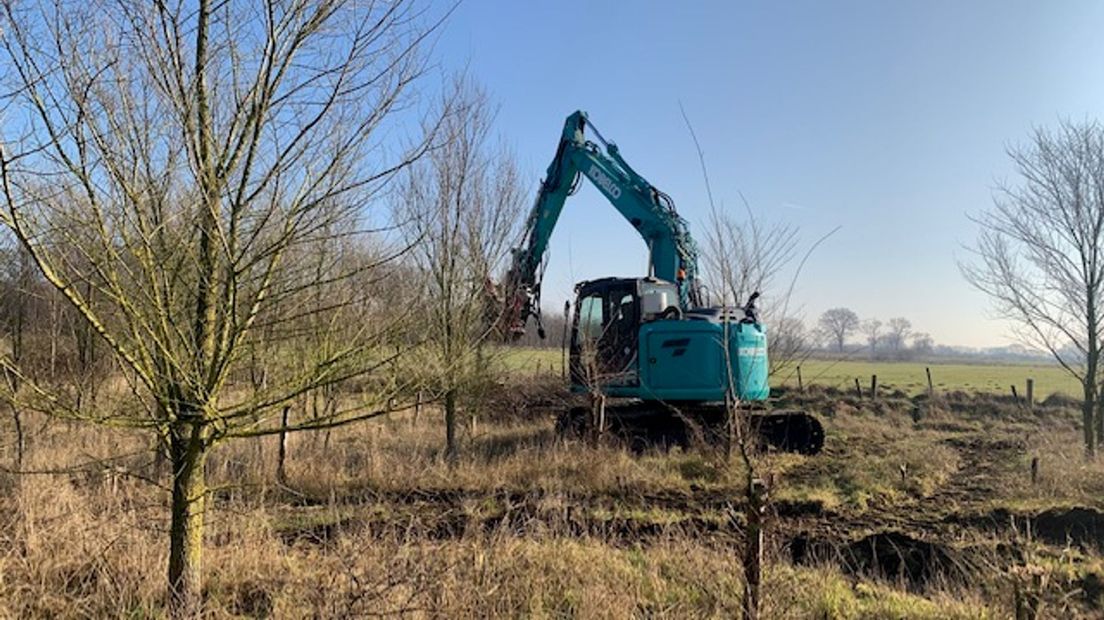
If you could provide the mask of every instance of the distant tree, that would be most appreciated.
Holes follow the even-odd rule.
[[[912,335],[911,352],[915,355],[928,355],[933,351],[935,346],[933,338],[927,333],[920,332]]]
[[[1101,300],[1104,295],[1104,157],[1104,128],[1098,121],[1062,121],[1056,129],[1036,129],[1026,144],[1009,148],[1008,153],[1019,175],[1019,183],[999,186],[992,209],[974,220],[982,230],[973,249],[974,259],[959,265],[967,281],[992,299],[998,312],[1016,325],[1016,333],[1025,344],[1049,351],[1061,366],[1081,383],[1083,428],[1086,455],[1095,456],[1097,442],[1104,439],[1104,417],[1095,414],[1100,377],[1102,326]]]
[[[15,437],[15,469],[22,467],[26,443],[21,407],[14,397],[20,390],[21,376],[11,368],[22,366],[26,363],[26,356],[30,317],[34,300],[35,273],[31,258],[22,248],[16,247],[0,252],[4,264],[0,269],[0,354],[11,360],[11,367],[0,363],[0,373],[3,377],[6,391],[0,389],[0,397],[7,393]]]
[[[892,354],[896,357],[900,357],[906,346],[908,337],[911,332],[912,326],[911,322],[907,319],[902,317],[896,317],[888,320],[887,325],[886,343]]]
[[[870,354],[872,358],[876,355],[882,322],[875,318],[863,320],[860,324],[859,329],[864,336],[870,348]]]
[[[770,325],[770,343],[769,372],[774,375],[784,370],[792,364],[798,363],[807,358],[813,348],[815,338],[805,326],[801,319],[795,316],[780,318],[777,323]]]
[[[841,307],[827,310],[819,318],[818,325],[828,337],[834,349],[838,352],[843,353],[847,337],[859,327],[860,322],[856,313],[850,309]]]

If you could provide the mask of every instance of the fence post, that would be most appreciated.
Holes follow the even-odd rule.
[[[1015,384],[1011,385],[1011,391],[1014,401],[1018,403],[1019,402],[1019,398],[1017,390]]]
[[[931,398],[934,394],[934,390],[932,376],[931,372],[930,367],[925,367],[927,379],[929,396]]]
[[[877,377],[874,373],[871,378],[871,388],[870,393],[872,398],[876,399],[878,397],[877,386]]]
[[[276,475],[278,483],[287,487],[286,461],[287,453],[287,431],[289,419],[290,405],[285,405],[282,411],[281,418],[281,425],[278,440],[277,471]]]
[[[565,301],[564,308],[564,323],[561,344],[561,378],[565,380],[568,378],[568,368],[569,364],[568,359],[569,337],[570,313],[571,305],[571,301]]]
[[[861,399],[862,397],[862,393],[860,383],[858,378],[854,379],[855,388],[857,396]]]
[[[1033,378],[1026,378],[1026,395],[1027,405],[1029,409],[1033,409],[1034,401],[1034,382]]]
[[[799,392],[804,392],[803,381],[801,371],[801,367],[799,364],[796,369],[798,382],[799,386]]]

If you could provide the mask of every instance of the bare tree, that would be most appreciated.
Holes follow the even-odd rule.
[[[859,328],[859,319],[856,313],[848,308],[839,307],[826,310],[819,318],[818,325],[829,338],[834,349],[840,353],[844,352],[847,337]]]
[[[871,318],[862,321],[859,326],[859,330],[864,336],[870,348],[870,354],[872,358],[876,355],[882,322],[875,318]]]
[[[799,316],[782,316],[769,326],[770,344],[769,371],[772,376],[787,370],[791,365],[799,364],[809,357],[814,347],[814,338]]]
[[[935,345],[934,340],[930,334],[922,332],[912,334],[911,351],[913,355],[925,355],[930,354],[933,350]]]
[[[294,258],[313,245],[366,234],[372,205],[388,180],[427,150],[427,139],[419,132],[402,145],[393,123],[416,114],[411,86],[426,70],[420,48],[428,30],[420,8],[407,2],[310,1],[101,3],[55,0],[1,5],[0,71],[6,111],[21,120],[5,126],[0,157],[3,197],[0,224],[13,233],[38,270],[118,360],[146,409],[104,406],[81,411],[70,397],[38,382],[20,398],[24,406],[64,418],[147,430],[167,436],[173,468],[168,574],[171,615],[194,616],[201,610],[202,541],[207,495],[204,462],[219,440],[280,432],[271,416],[299,395],[367,372],[380,365],[382,343],[391,338],[386,324],[354,311],[348,294],[334,295],[325,325],[356,325],[342,335],[341,346],[313,353],[307,365],[288,364],[272,369],[265,390],[228,390],[264,323],[287,325],[306,292],[333,284],[372,266],[333,266],[321,279]],[[380,414],[389,394],[373,393],[362,402],[291,430],[347,423]],[[8,356],[3,365],[25,381],[26,373]],[[289,328],[284,339],[300,337]]]
[[[707,234],[707,251],[705,265],[710,291],[719,294],[721,305],[738,306],[747,302],[752,294],[767,290],[782,268],[794,258],[797,244],[797,228],[785,225],[764,226],[748,207],[745,222],[740,222],[718,208],[713,200],[704,153],[684,110],[683,115],[697,151],[711,207],[711,219]],[[736,367],[729,346],[723,346],[728,384],[725,417],[727,430],[726,457],[730,458],[734,447],[743,465],[744,481],[743,495],[746,526],[741,567],[744,579],[742,614],[743,620],[758,620],[761,608],[760,595],[763,570],[764,524],[768,506],[768,490],[762,479],[757,439],[749,408],[741,407],[736,386]],[[781,359],[785,363],[798,359],[806,353],[800,348],[806,344],[802,322],[795,317],[786,317],[792,283],[782,303],[763,314],[777,323],[783,332],[776,331],[774,339],[790,345],[785,354],[772,349],[771,364]],[[724,321],[722,342],[730,342],[730,321]],[[785,336],[786,328],[795,330]]]
[[[4,292],[0,298],[0,335],[7,341],[5,354],[13,363],[22,365],[26,360],[30,315],[32,311],[34,276],[32,263],[28,254],[17,247],[4,252],[6,270],[0,274]],[[11,396],[6,399],[10,408],[14,433],[15,463],[17,469],[22,467],[26,444],[23,414],[18,402],[13,396],[21,390],[21,378],[19,374],[3,367],[3,377],[6,389],[4,393]]]
[[[708,275],[710,292],[718,295],[720,305],[740,306],[755,292],[763,292],[771,289],[780,273],[794,258],[797,250],[798,228],[784,224],[767,224],[748,207],[743,218],[738,218],[726,211],[713,208],[706,231],[706,250],[703,260]]]
[[[493,111],[484,92],[462,80],[457,85],[454,110],[444,121],[441,147],[408,173],[404,186],[401,214],[410,222],[406,228],[415,247],[411,259],[421,275],[421,292],[414,313],[423,315],[424,333],[429,345],[424,367],[444,397],[447,462],[455,466],[459,455],[457,430],[458,400],[474,395],[473,388],[486,372],[488,359],[484,344],[493,333],[497,316],[504,308],[494,303],[492,279],[501,269],[518,234],[524,189],[511,152],[493,142],[492,130]]]
[[[1098,121],[1063,121],[1054,129],[1037,128],[1026,144],[1009,148],[1008,153],[1019,173],[1018,183],[1001,185],[996,194],[993,208],[975,221],[983,229],[973,249],[974,260],[959,265],[967,281],[991,297],[999,314],[1015,324],[1015,334],[1027,345],[1048,350],[1062,367],[1081,383],[1085,450],[1090,457],[1095,454],[1097,440],[1104,438],[1104,420],[1093,414],[1098,397],[1101,349],[1101,297],[1104,292],[1104,145],[1104,129]]]
[[[798,247],[798,229],[792,225],[765,222],[749,208],[745,208],[745,217],[738,219],[728,212],[713,208],[705,235],[707,251],[703,259],[705,276],[712,303],[730,306],[742,306],[755,291],[768,298],[760,313],[763,323],[770,326],[771,342],[770,371],[775,373],[806,357],[811,349],[809,338],[797,309],[791,303],[793,283],[786,287],[777,280],[784,270],[793,264]]]
[[[912,328],[911,322],[907,319],[902,317],[896,317],[888,320],[887,325],[887,332],[885,336],[885,341],[892,354],[896,357],[900,356],[907,346],[907,340]]]

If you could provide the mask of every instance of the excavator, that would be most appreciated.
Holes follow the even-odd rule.
[[[541,284],[550,239],[567,198],[576,192],[584,178],[590,181],[646,242],[649,258],[649,274],[638,278],[609,277],[577,283],[571,328],[569,375],[573,392],[602,396],[604,418],[615,431],[636,440],[653,441],[657,436],[684,444],[703,429],[729,428],[734,404],[746,415],[761,447],[808,454],[821,451],[825,431],[815,416],[799,411],[776,411],[771,408],[766,327],[758,318],[755,292],[744,307],[704,307],[699,279],[698,251],[686,221],[676,211],[673,200],[630,167],[613,141],[607,141],[581,110],[567,117],[557,149],[526,222],[521,245],[515,249],[505,280],[505,308],[501,317],[507,332],[520,336],[531,318],[544,338],[540,307]],[[577,407],[563,413],[557,427],[578,432],[594,421],[585,408]]]

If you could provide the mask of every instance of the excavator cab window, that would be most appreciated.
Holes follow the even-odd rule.
[[[604,301],[601,295],[592,295],[580,300],[579,305],[578,333],[580,338],[590,342],[597,342],[601,337],[604,326]]]
[[[571,367],[573,380],[576,384],[637,385],[637,345],[640,320],[640,307],[635,280],[614,280],[592,284],[580,292],[571,343]]]

